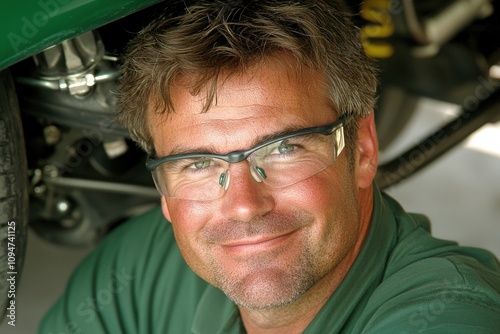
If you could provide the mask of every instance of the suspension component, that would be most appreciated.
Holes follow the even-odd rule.
[[[494,12],[492,0],[465,0],[447,1],[445,6],[439,9],[434,13],[426,15],[427,17],[420,15],[418,8],[419,3],[412,0],[402,0],[407,29],[412,39],[420,46],[414,50],[416,56],[423,57],[431,57],[437,54],[441,47],[459,33],[465,27],[476,19],[490,16]]]
[[[361,10],[360,14],[362,18],[369,22],[361,28],[361,40],[367,55],[373,58],[388,58],[392,56],[394,52],[394,48],[388,40],[393,34],[395,29],[391,11],[391,0],[366,0],[361,6]]]
[[[95,83],[95,77],[93,71],[103,58],[104,54],[104,46],[101,39],[96,31],[90,31],[51,47],[34,56],[33,56],[37,69],[37,75],[43,80],[49,83],[46,85],[58,86],[60,90],[66,90],[72,95],[83,95],[89,92],[91,88]]]

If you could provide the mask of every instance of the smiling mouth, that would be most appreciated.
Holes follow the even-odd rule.
[[[225,251],[235,254],[245,254],[250,252],[254,252],[263,251],[272,248],[276,247],[290,238],[296,231],[296,230],[288,233],[275,236],[266,236],[258,237],[250,239],[242,240],[238,240],[233,242],[229,242],[222,245]]]

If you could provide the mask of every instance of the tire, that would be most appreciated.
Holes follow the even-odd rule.
[[[20,112],[14,85],[12,78],[8,70],[4,70],[0,75],[0,283],[0,322],[13,320],[8,314],[17,313],[18,305],[14,304],[16,310],[12,312],[12,303],[15,299],[18,291],[26,246],[26,233],[28,221],[28,205],[27,164]],[[15,276],[15,282],[6,280]],[[8,313],[7,307],[11,308]]]

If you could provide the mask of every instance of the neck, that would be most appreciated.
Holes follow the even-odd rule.
[[[251,310],[240,307],[240,313],[246,330],[248,334],[261,334],[270,333],[277,334],[284,333],[288,334],[295,333],[302,333],[328,300],[338,287],[353,264],[361,249],[369,229],[373,207],[373,185],[368,188],[360,190],[360,222],[358,239],[352,249],[333,271],[328,274],[319,281],[301,297],[292,303],[283,307],[266,310]]]

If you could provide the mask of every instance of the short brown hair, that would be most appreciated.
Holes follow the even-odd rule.
[[[202,0],[185,7],[183,13],[167,18],[156,19],[139,33],[130,44],[121,71],[121,85],[116,106],[120,122],[129,129],[133,139],[150,154],[153,150],[151,134],[147,122],[148,105],[154,102],[156,110],[173,111],[168,88],[177,77],[188,74],[195,77],[192,88],[194,94],[199,93],[203,87],[208,87],[206,110],[214,101],[219,74],[223,71],[240,71],[251,65],[282,52],[286,52],[294,56],[300,66],[307,66],[325,73],[328,87],[328,97],[339,116],[351,112],[358,116],[366,116],[374,107],[377,82],[372,61],[365,55],[358,36],[358,30],[351,21],[348,13],[338,0],[298,0],[210,1]],[[347,144],[354,145],[355,131],[346,130]]]

